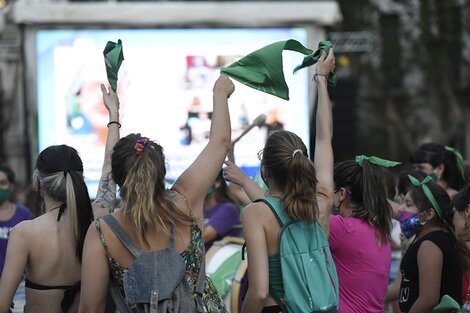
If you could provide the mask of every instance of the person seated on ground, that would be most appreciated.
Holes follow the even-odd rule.
[[[228,187],[223,176],[223,171],[221,170],[216,180],[206,196],[204,202],[204,217],[205,221],[202,235],[205,245],[206,251],[211,247],[214,242],[219,240],[226,236],[240,236],[241,225],[239,210],[234,201],[229,194]]]
[[[5,265],[0,281],[0,312],[8,312],[15,292],[24,274],[25,278],[25,313],[74,313],[78,311],[78,295],[80,291],[82,253],[86,232],[94,217],[93,208],[98,215],[103,210],[108,211],[107,207],[115,195],[113,184],[108,178],[109,159],[105,157],[103,174],[100,184],[96,203],[92,205],[84,179],[82,160],[75,149],[66,145],[55,145],[47,148],[38,155],[33,176],[33,185],[42,196],[44,214],[30,221],[24,221],[14,227],[10,234]],[[119,103],[114,92],[107,93],[105,88],[102,84],[104,102],[109,112],[110,119],[108,139],[105,156],[109,156],[109,149],[119,136],[118,110]]]

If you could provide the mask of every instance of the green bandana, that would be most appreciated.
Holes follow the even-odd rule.
[[[433,206],[438,216],[438,217],[442,219],[442,211],[439,205],[427,184],[428,182],[432,181],[432,177],[428,176],[422,181],[421,182],[417,179],[411,175],[408,175],[409,179],[413,185],[417,187],[421,187],[424,192],[426,196]]]
[[[108,41],[103,52],[106,68],[108,80],[114,92],[116,92],[117,88],[118,72],[122,62],[124,59],[122,45],[122,41],[119,39],[117,43],[112,42]]]
[[[294,70],[294,73],[300,69],[304,68],[305,67],[310,66],[316,63],[320,57],[323,50],[328,55],[329,51],[333,46],[331,42],[329,41],[320,41],[318,49],[314,53],[309,55],[305,57],[301,65],[297,66]],[[336,86],[336,74],[334,68],[330,73],[329,75],[328,84],[334,87]]]
[[[355,160],[361,167],[363,164],[364,160],[366,160],[371,163],[377,165],[384,167],[393,167],[397,165],[401,164],[401,162],[398,162],[382,159],[381,158],[374,156],[369,157],[362,155],[358,156],[356,156]]]
[[[8,189],[0,189],[0,205],[1,205],[6,202],[10,198],[11,194],[11,191]]]
[[[282,52],[284,50],[295,51],[309,56],[304,58],[302,64],[296,67],[294,72],[306,66],[312,65],[317,62],[322,50],[328,52],[332,44],[328,41],[321,41],[319,49],[314,54],[312,50],[305,47],[297,41],[291,40],[276,42],[253,52],[227,67],[221,68],[221,73],[227,75],[240,82],[248,86],[289,101],[289,90],[285,80],[283,71]],[[332,78],[336,84],[336,76],[334,74],[330,76],[330,85]]]
[[[444,295],[439,303],[434,307],[432,312],[435,313],[457,313],[461,312],[459,303],[453,299],[453,298],[448,295]]]
[[[461,174],[463,178],[465,177],[464,170],[464,161],[462,156],[460,152],[455,148],[449,147],[450,146],[445,146],[445,149],[448,151],[452,152],[455,156],[457,160],[457,165]]]

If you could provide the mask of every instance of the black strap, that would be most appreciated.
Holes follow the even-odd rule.
[[[74,285],[66,285],[50,286],[38,284],[31,281],[27,278],[25,278],[25,287],[28,288],[38,290],[47,290],[60,289],[65,290],[73,288],[78,284],[80,284],[80,282],[79,282]]]

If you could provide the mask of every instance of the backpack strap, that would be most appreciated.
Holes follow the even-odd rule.
[[[108,288],[110,293],[119,312],[120,313],[132,313],[132,312],[125,300],[125,299],[116,283],[112,277],[110,277],[109,284],[109,288]]]
[[[108,225],[113,232],[126,247],[136,258],[140,256],[142,252],[135,244],[126,233],[124,230],[113,216],[109,214],[108,214],[101,217]]]
[[[275,197],[267,197],[265,198],[257,199],[253,202],[263,202],[269,207],[276,218],[281,227],[281,228],[285,225],[292,221],[285,212],[283,208],[282,204],[279,198]],[[277,293],[272,289],[272,285],[269,283],[269,292],[281,309],[282,313],[289,313],[286,306],[282,301]]]
[[[291,219],[284,210],[281,202],[279,198],[270,196],[269,197],[258,199],[257,199],[253,202],[262,202],[266,204],[271,210],[274,215],[278,221],[281,227],[286,226],[289,222],[293,221]]]

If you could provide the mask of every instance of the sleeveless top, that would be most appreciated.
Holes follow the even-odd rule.
[[[284,294],[284,288],[282,278],[281,261],[279,252],[269,256],[268,255],[269,278],[270,294],[273,293],[278,295],[282,300]]]
[[[195,220],[191,220],[191,240],[189,245],[181,254],[186,264],[186,271],[185,276],[190,287],[194,289],[201,264],[203,242],[202,237],[202,233]],[[204,293],[202,299],[206,308],[206,311],[210,313],[226,313],[228,312],[223,301],[220,297],[218,292],[210,278],[206,276],[204,287]],[[104,237],[102,232],[99,217],[95,222],[95,226],[101,242],[108,256],[108,263],[111,275],[120,289],[121,293],[124,293],[123,286],[123,275],[128,269],[119,264],[110,254]]]
[[[406,252],[402,260],[400,268],[402,275],[402,281],[400,286],[399,301],[400,310],[405,313],[409,311],[419,296],[419,271],[417,261],[417,255],[421,244],[427,239],[437,245],[442,252],[443,256],[443,263],[441,273],[441,280],[439,300],[446,294],[450,296],[461,305],[462,297],[462,270],[459,261],[458,252],[454,241],[449,233],[438,230],[429,233],[412,243]],[[424,285],[420,287],[426,288]]]

